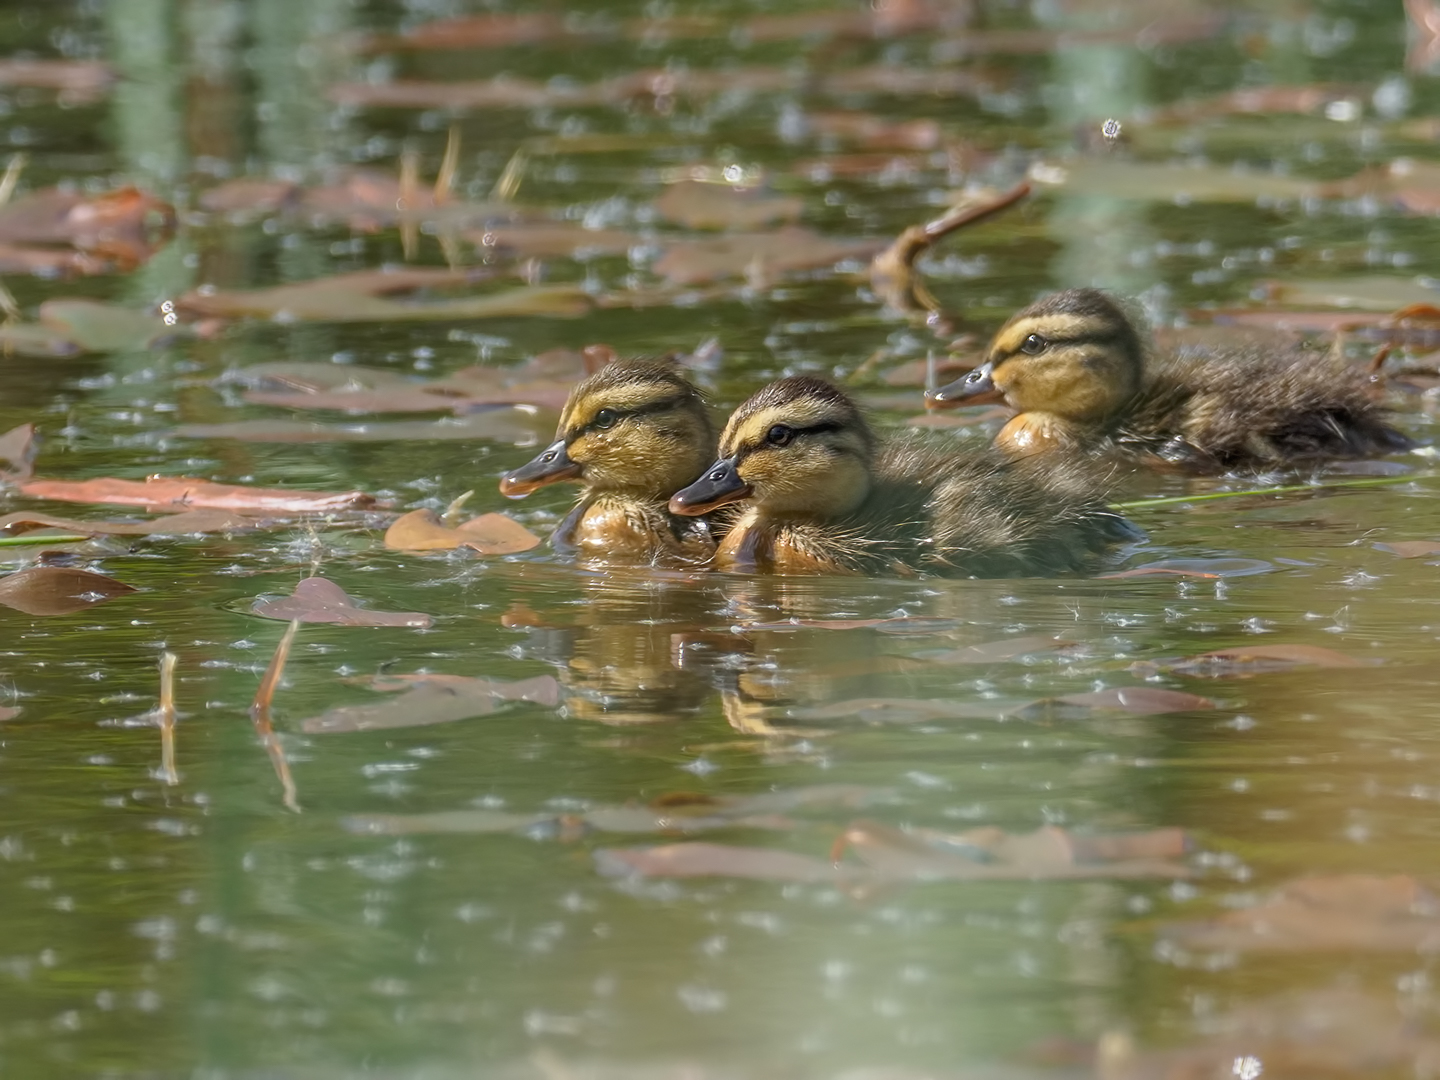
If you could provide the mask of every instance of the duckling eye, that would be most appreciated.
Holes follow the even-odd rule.
[[[592,426],[597,429],[605,430],[613,427],[619,418],[619,414],[615,410],[607,408],[603,408],[596,413],[592,421]]]
[[[1036,355],[1043,352],[1047,348],[1049,344],[1048,340],[1039,334],[1030,334],[1022,343],[1020,347],[1022,352],[1031,355]]]
[[[785,425],[775,425],[767,433],[766,440],[769,445],[777,447],[783,447],[789,444],[793,438],[795,433],[791,428]]]

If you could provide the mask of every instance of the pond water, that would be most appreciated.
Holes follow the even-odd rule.
[[[1440,906],[1428,890],[1440,838],[1437,546],[1386,546],[1440,539],[1440,481],[1424,453],[1261,480],[1137,473],[1120,493],[1148,538],[1116,554],[1110,573],[1160,564],[1160,573],[1051,580],[798,579],[577,569],[543,547],[515,556],[386,550],[383,512],[288,520],[260,531],[54,544],[60,556],[139,590],[67,615],[0,614],[0,1073],[8,1077],[1041,1078],[1435,1076],[1440,1068],[1434,973]],[[84,298],[150,314],[179,301],[180,325],[115,346],[0,356],[0,432],[33,422],[42,436],[35,472],[49,478],[192,476],[236,484],[374,493],[398,507],[507,512],[543,535],[574,494],[557,488],[508,504],[495,482],[550,437],[554,401],[536,399],[479,438],[393,437],[367,425],[448,415],[350,414],[247,401],[244,370],[260,363],[375,369],[416,382],[604,341],[624,356],[723,348],[696,376],[724,409],[773,376],[802,370],[848,380],[887,430],[920,415],[920,381],[891,374],[951,341],[878,301],[865,274],[871,253],[973,189],[1035,180],[1024,204],[938,244],[919,266],[959,332],[983,337],[1045,290],[1094,283],[1135,298],[1174,339],[1221,307],[1310,311],[1309,337],[1364,362],[1381,331],[1328,334],[1314,311],[1386,312],[1427,298],[1437,260],[1434,38],[1394,5],[954,2],[508,5],[448,0],[33,0],[0,10],[4,56],[76,60],[92,90],[0,85],[0,140],[27,156],[11,206],[56,183],[88,197],[130,183],[177,207],[175,233],[129,265],[85,277],[5,275],[24,326],[48,300]],[[494,277],[445,296],[576,285],[539,314],[356,321],[373,297],[307,319],[291,296],[251,319],[207,315],[204,297],[398,264],[489,268]],[[666,184],[727,178],[770,187],[772,218],[856,246],[789,272],[781,260],[817,242],[799,234],[708,279],[681,245],[706,233],[654,204]],[[273,738],[251,721],[251,700],[287,626],[250,608],[314,573],[370,608],[430,615],[427,628],[301,625],[272,705]],[[1428,444],[1434,340],[1419,330],[1391,356],[1401,428]],[[241,420],[329,424],[326,442],[191,432]],[[175,775],[162,768],[157,661],[176,656]],[[9,489],[0,508],[113,520],[134,511],[45,501]],[[426,200],[448,144],[457,148],[450,212]],[[935,437],[978,446],[997,426],[973,412]],[[0,547],[5,571],[34,564],[46,545]],[[541,218],[596,232],[542,243]],[[698,876],[668,876],[670,858],[704,863]]]

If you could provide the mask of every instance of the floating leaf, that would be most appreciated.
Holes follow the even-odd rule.
[[[1060,164],[1035,166],[1030,177],[1037,182],[1063,186],[1069,193],[1102,195],[1111,198],[1168,202],[1254,202],[1260,198],[1300,200],[1320,194],[1320,185],[1316,182],[1279,174],[1214,166],[1174,165],[1138,162],[1115,156],[1096,156],[1073,159]]]
[[[0,436],[0,477],[10,480],[17,480],[27,478],[32,474],[34,461],[38,451],[35,425],[26,423],[18,426]]]
[[[150,477],[143,481],[103,478],[81,481],[31,479],[17,485],[20,492],[31,497],[73,502],[122,504],[159,508],[174,507],[267,511],[281,513],[323,513],[370,508],[380,505],[374,497],[358,491],[333,493],[243,487],[187,478]]]
[[[414,612],[387,612],[359,608],[341,587],[323,577],[311,577],[300,580],[291,596],[277,599],[258,598],[251,607],[252,613],[267,618],[308,623],[327,623],[352,626],[394,626],[427,628],[433,625],[433,618],[426,614]]]
[[[1440,554],[1440,542],[1427,540],[1415,540],[1411,541],[1397,541],[1374,544],[1376,549],[1394,554],[1406,559],[1419,558]]]
[[[827,268],[844,259],[867,259],[888,245],[886,240],[845,240],[828,238],[801,226],[787,226],[772,232],[735,234],[672,244],[653,266],[655,272],[676,284],[693,285],[734,277],[770,280],[776,275],[794,271]]]
[[[18,707],[0,706],[0,722],[7,721],[13,719],[20,714],[22,710]]]
[[[256,317],[298,321],[339,322],[382,322],[432,320],[457,320],[535,315],[573,317],[588,313],[593,306],[590,296],[576,285],[529,286],[481,296],[442,300],[410,301],[386,299],[391,295],[423,288],[452,287],[474,281],[475,275],[459,271],[409,268],[401,270],[367,270],[263,289],[193,292],[180,297],[176,306],[194,315],[224,318]]]
[[[804,200],[794,196],[775,196],[756,188],[743,188],[721,183],[712,183],[695,180],[682,180],[667,186],[654,204],[654,208],[664,219],[691,229],[756,229],[776,223],[791,223],[799,219],[804,209]]]
[[[190,535],[217,532],[229,532],[259,527],[260,521],[221,510],[206,509],[185,512],[137,522],[90,521],[60,517],[32,511],[17,511],[0,517],[0,530],[18,536],[35,528],[44,527],[62,529],[73,533],[91,535]]]
[[[177,437],[199,439],[232,439],[245,442],[286,443],[489,440],[520,445],[531,445],[554,430],[554,413],[522,407],[498,406],[481,412],[433,421],[371,422],[330,425],[316,422],[260,419],[226,423],[182,425],[172,433]]]
[[[955,628],[958,624],[956,620],[939,618],[899,617],[864,619],[813,619],[794,617],[773,622],[749,622],[739,624],[739,628],[748,631],[783,631],[805,629],[845,630],[871,628],[898,634],[926,634],[947,631]]]
[[[57,566],[38,566],[19,571],[0,578],[0,604],[33,616],[52,616],[73,613],[136,590],[132,587],[112,578],[83,569]]]
[[[174,225],[174,209],[168,204],[131,187],[95,195],[47,189],[22,196],[0,206],[0,243],[11,245],[66,245],[114,261],[122,267],[133,267],[147,260]],[[160,228],[151,228],[157,220]]]
[[[1358,277],[1343,277],[1321,280],[1290,279],[1264,283],[1269,302],[1298,307],[1354,308],[1388,313],[1412,305],[1440,305],[1440,290],[1426,284],[1426,279],[1372,274]]]
[[[553,708],[560,702],[559,683],[549,675],[514,681],[456,677],[433,677],[420,675],[411,677],[409,688],[397,696],[377,703],[336,707],[303,722],[302,729],[308,733],[324,734],[405,728],[451,722],[493,713],[506,703],[529,702]]]
[[[1348,874],[1302,878],[1287,884],[1254,906],[1224,912],[1208,920],[1170,924],[1160,931],[1168,939],[1190,949],[1234,951],[1431,951],[1440,946],[1440,899],[1409,875],[1380,876]]]
[[[485,555],[502,555],[526,551],[538,545],[541,539],[510,517],[497,513],[481,515],[452,528],[445,525],[433,511],[421,509],[405,514],[389,527],[383,539],[387,548],[405,550],[451,550],[461,547],[467,547]]]
[[[147,348],[164,338],[177,336],[177,328],[166,325],[161,317],[118,305],[82,299],[53,299],[41,303],[38,312],[40,323],[87,352],[106,352]]]
[[[467,232],[466,237],[480,247],[517,256],[541,258],[554,257],[578,258],[599,255],[622,255],[648,241],[634,233],[607,229],[588,229],[578,224],[553,222],[534,222],[491,226],[483,230]]]
[[[1012,714],[1027,717],[1037,717],[1053,711],[1059,706],[1091,710],[1118,711],[1139,715],[1158,715],[1166,713],[1214,709],[1216,704],[1210,699],[1183,692],[1154,687],[1135,687],[1131,686],[1065,695],[1038,700],[1012,710]]]

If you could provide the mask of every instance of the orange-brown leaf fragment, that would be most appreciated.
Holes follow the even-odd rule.
[[[387,612],[359,608],[340,586],[322,577],[310,577],[300,580],[291,596],[275,599],[258,598],[252,605],[251,612],[262,617],[290,621],[358,626],[392,626],[427,628],[433,624],[433,618],[427,614],[415,612]]]
[[[229,532],[259,526],[258,521],[225,511],[215,510],[194,510],[138,522],[89,521],[61,517],[33,511],[16,511],[0,517],[0,533],[20,535],[38,528],[58,528],[77,534],[100,535],[191,535],[214,532]]]
[[[323,513],[370,508],[380,505],[374,497],[359,491],[335,493],[257,488],[222,484],[196,479],[152,476],[140,481],[111,478],[100,478],[82,481],[32,479],[18,485],[20,492],[31,497],[73,502],[134,505],[158,508],[202,508],[300,513]]]
[[[1015,711],[1019,715],[1041,713],[1054,706],[1068,706],[1094,710],[1118,711],[1139,715],[1156,715],[1175,712],[1214,709],[1216,704],[1211,700],[1194,694],[1155,687],[1113,687],[1099,691],[1064,695],[1033,702]]]
[[[33,616],[52,616],[73,613],[136,590],[131,586],[110,577],[79,568],[51,566],[38,566],[19,571],[0,578],[0,604]]]
[[[541,542],[540,538],[525,527],[504,514],[490,513],[473,518],[454,528],[446,526],[434,512],[429,510],[417,510],[401,516],[389,528],[384,536],[385,547],[402,550],[449,550],[468,546],[481,554],[494,555],[512,554],[529,550]]]

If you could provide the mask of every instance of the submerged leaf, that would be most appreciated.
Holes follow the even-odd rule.
[[[1118,711],[1139,715],[1158,715],[1166,713],[1215,709],[1215,702],[1210,699],[1187,693],[1155,687],[1115,687],[1093,692],[1078,693],[1037,700],[1013,710],[1011,714],[1026,717],[1038,717],[1055,710],[1057,706],[1094,710]]]
[[[554,429],[554,414],[516,406],[498,406],[486,411],[432,421],[370,422],[333,425],[299,420],[251,420],[214,424],[192,424],[179,426],[173,433],[177,437],[199,439],[232,439],[245,442],[282,443],[490,440],[520,445],[531,445]]]
[[[1165,937],[1189,949],[1236,951],[1299,951],[1356,950],[1379,951],[1431,951],[1440,946],[1440,899],[1409,875],[1379,876],[1349,874],[1301,878],[1288,884],[1254,906],[1225,912],[1204,921],[1172,923],[1161,930]]]
[[[406,691],[382,702],[337,707],[301,723],[307,733],[324,734],[404,728],[451,722],[493,713],[506,703],[527,702],[554,708],[560,703],[560,689],[557,680],[548,675],[512,681],[476,678],[417,675],[409,677]]]
[[[326,513],[370,508],[381,505],[374,497],[358,491],[333,493],[243,487],[193,479],[152,476],[143,481],[103,478],[81,481],[31,479],[17,485],[20,492],[31,497],[73,502],[122,504],[157,508],[180,507],[267,511],[281,513]]]
[[[403,550],[451,550],[461,547],[467,547],[486,555],[509,554],[530,550],[541,542],[540,538],[510,517],[497,513],[481,515],[452,528],[445,525],[433,511],[422,509],[405,514],[390,526],[384,537],[385,547]]]
[[[338,585],[322,577],[311,577],[300,580],[291,596],[275,599],[257,598],[251,609],[254,614],[267,618],[308,623],[326,623],[354,626],[395,626],[427,628],[433,625],[433,618],[425,613],[376,611],[357,607],[351,597]]]
[[[1377,549],[1388,552],[1407,559],[1425,557],[1440,554],[1440,542],[1428,540],[1413,540],[1378,543],[1374,545]]]
[[[73,613],[136,590],[132,587],[112,578],[83,569],[57,566],[38,566],[19,571],[0,578],[0,604],[33,616],[52,616]]]
[[[665,219],[690,229],[755,229],[779,222],[792,223],[800,218],[805,203],[799,197],[770,195],[762,190],[694,180],[682,180],[666,187],[654,205],[656,211]]]
[[[1165,666],[1169,670],[1189,675],[1220,677],[1289,670],[1303,666],[1330,668],[1351,668],[1367,666],[1366,662],[1328,648],[1310,645],[1277,643],[1230,648],[1203,653]]]
[[[162,317],[119,305],[81,299],[52,299],[42,303],[38,309],[39,322],[87,352],[106,352],[147,348],[162,338],[176,336],[178,328],[166,325]]]
[[[261,521],[221,510],[206,509],[189,511],[137,522],[90,521],[60,517],[32,511],[17,511],[0,517],[0,531],[16,536],[41,527],[62,529],[72,533],[94,535],[190,535],[217,532],[227,532],[259,527]]]

